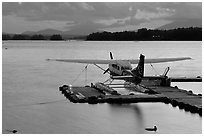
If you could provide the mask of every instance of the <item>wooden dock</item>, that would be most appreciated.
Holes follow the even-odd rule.
[[[180,78],[170,78],[171,82],[202,82],[202,78],[200,77],[193,78],[189,78],[183,77],[184,78],[178,77]]]
[[[169,102],[170,103],[174,106],[179,106],[180,109],[185,109],[187,111],[191,111],[193,113],[200,113],[198,114],[202,115],[202,96],[200,95],[193,94],[193,92],[180,89],[176,87],[167,87],[157,86],[153,86],[151,87],[147,87],[150,89],[160,94],[161,94],[167,98],[168,98]]]
[[[96,84],[89,87],[90,86],[84,87],[70,87],[66,85],[61,86],[59,89],[64,96],[72,102],[75,103],[87,103],[91,104],[104,103],[118,103],[122,104],[123,103],[128,103],[149,102],[158,102],[169,103],[173,105],[171,106],[177,106],[181,109],[192,112],[193,113],[198,113],[201,117],[202,115],[202,96],[200,95],[193,94],[192,92],[180,89],[176,87],[158,86],[145,86],[145,89],[150,90],[145,93],[138,94],[134,95],[135,94],[125,95],[121,95],[116,91],[115,95],[111,94],[107,94],[106,92],[110,92],[110,90],[105,92],[106,86],[103,90],[100,85],[100,89],[94,85],[98,85]],[[150,92],[152,93],[147,93]]]
[[[151,95],[146,94],[128,95],[118,95],[120,94],[114,95],[107,95],[102,92],[102,91],[97,89],[93,87],[71,87],[71,88],[64,86],[66,87],[60,87],[60,90],[62,94],[72,102],[77,103],[106,103],[104,102],[111,103],[128,103],[147,102],[167,102],[167,99],[163,96],[159,94]]]

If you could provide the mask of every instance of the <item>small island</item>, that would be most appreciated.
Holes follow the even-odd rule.
[[[33,35],[19,34],[2,34],[2,40],[44,40],[59,41],[64,40],[60,34],[47,35],[37,34]]]

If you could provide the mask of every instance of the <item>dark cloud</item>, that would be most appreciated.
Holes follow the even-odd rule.
[[[162,2],[151,2],[153,3],[145,2],[99,2],[72,2],[68,3],[58,2],[26,2],[20,3],[8,2],[2,2],[2,15],[7,17],[12,16],[18,17],[24,19],[26,23],[31,23],[43,21],[48,21],[67,22],[64,28],[70,29],[76,27],[74,28],[81,27],[85,27],[87,23],[95,24],[94,27],[102,28],[109,27],[113,27],[129,25],[138,25],[141,23],[149,22],[156,19],[160,20],[163,19],[170,20],[174,21],[181,18],[186,19],[186,18],[191,19],[202,19],[202,3],[196,2],[195,3],[191,2],[184,3]],[[3,21],[4,23],[7,21]]]
[[[79,2],[77,3],[71,2],[73,3],[52,2],[48,3],[34,2],[25,2],[20,4],[11,2],[7,3],[4,2],[2,8],[2,12],[3,16],[12,14],[20,17],[24,17],[27,20],[37,21],[46,20],[56,20],[58,21],[63,20],[63,21],[67,20],[71,21],[97,19],[102,19],[114,17],[115,18],[124,18],[128,16],[135,16],[135,15],[138,10],[143,11],[149,12],[149,13],[153,12],[153,13],[157,12],[158,8],[162,9],[175,10],[177,14],[174,16],[180,16],[201,18],[202,14],[201,9],[203,8],[199,6],[203,3],[165,3],[167,2],[161,3],[143,3],[139,2],[139,3],[135,2],[135,3],[130,2],[124,3],[102,3],[98,2],[94,3],[83,3]]]
[[[14,2],[9,3],[3,2],[2,5],[2,15],[5,16],[10,15],[15,13],[19,10],[19,6],[21,6],[17,3],[12,3]]]
[[[40,3],[30,2],[27,2],[19,4],[17,3],[5,3],[2,8],[3,12],[3,15],[6,15],[13,14],[19,17],[23,17],[27,20],[32,21],[36,21],[53,20],[58,20],[58,21],[62,20],[66,20],[68,19],[67,17],[73,14],[74,10],[68,4],[64,3],[53,3],[55,2],[47,3]]]

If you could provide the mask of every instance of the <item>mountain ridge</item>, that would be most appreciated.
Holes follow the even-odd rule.
[[[202,19],[187,19],[189,20],[183,19],[181,19],[177,21],[173,21],[173,22],[162,26],[157,28],[157,29],[162,30],[162,29],[165,30],[174,29],[181,28],[196,27],[202,27]]]

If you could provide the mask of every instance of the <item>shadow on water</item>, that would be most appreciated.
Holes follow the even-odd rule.
[[[136,128],[137,126],[136,130],[137,128],[138,133],[145,133],[145,128],[144,117],[141,109],[138,104],[109,104],[112,110],[117,111],[115,112],[119,112],[119,111],[123,110],[127,113],[132,111],[134,112],[132,112],[134,117],[135,117],[135,123],[137,124]],[[127,116],[127,119],[128,119],[128,116],[131,114],[126,115],[128,114],[124,115]]]

